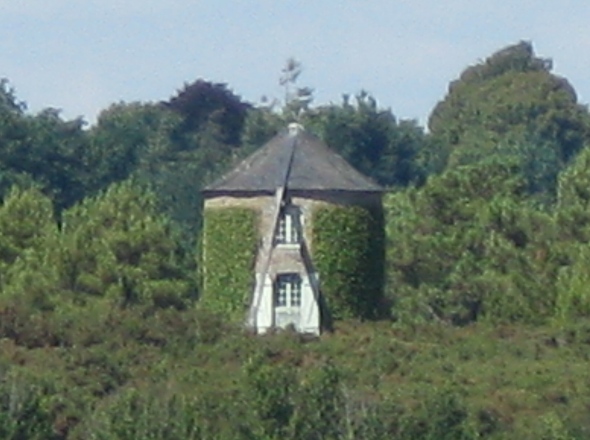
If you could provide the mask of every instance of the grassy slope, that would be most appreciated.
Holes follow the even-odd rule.
[[[287,333],[257,337],[227,328],[213,317],[201,315],[196,319],[194,312],[165,312],[148,317],[128,311],[102,321],[103,328],[76,328],[76,339],[58,347],[25,347],[7,339],[0,340],[0,365],[32,380],[43,387],[47,396],[46,404],[53,409],[57,427],[65,432],[125,387],[160,387],[190,394],[227,393],[239,389],[245,363],[255,355],[264,356],[269,363],[295,365],[303,376],[328,358],[341,370],[347,392],[357,400],[367,402],[391,399],[410,408],[418,408],[432,390],[450,388],[461,395],[477,423],[493,425],[496,438],[511,438],[510,433],[525,433],[543,416],[554,414],[578,429],[589,429],[590,375],[588,360],[590,353],[590,322],[581,322],[568,328],[489,327],[482,325],[463,328],[442,327],[437,325],[400,329],[387,322],[360,323],[351,321],[338,323],[335,332],[314,340]],[[91,335],[101,334],[99,340]]]

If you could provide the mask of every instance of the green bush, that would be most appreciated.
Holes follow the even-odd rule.
[[[103,195],[85,201],[64,212],[62,228],[62,251],[59,260],[62,285],[82,298],[107,297],[114,303],[124,307],[139,304],[150,304],[156,307],[169,307],[184,308],[195,296],[194,264],[184,251],[177,233],[168,218],[158,213],[154,193],[142,192],[130,182],[111,186]]]
[[[0,438],[7,440],[50,440],[59,438],[53,429],[52,416],[44,404],[47,398],[37,387],[15,374],[8,373],[0,376]]]
[[[557,269],[555,238],[555,223],[552,216],[522,197],[522,184],[516,176],[509,162],[505,163],[496,158],[479,164],[460,167],[429,179],[423,187],[393,194],[386,199],[387,221],[388,278],[389,294],[395,302],[394,313],[398,321],[418,323],[425,320],[443,321],[452,324],[463,325],[484,319],[494,322],[515,322],[540,323],[554,314],[554,286]]]
[[[469,412],[467,407],[460,395],[453,387],[447,386],[440,390],[430,390],[419,406],[401,419],[400,428],[401,434],[399,438],[411,440],[415,439],[432,440],[467,440],[480,438],[479,434],[469,419]]]
[[[113,396],[102,408],[98,408],[92,416],[76,433],[76,438],[83,438],[95,440],[119,439],[124,440],[135,440],[160,439],[164,440],[183,439],[201,439],[208,429],[203,429],[202,420],[199,419],[198,403],[197,399],[181,395],[158,395],[152,390],[130,388],[122,391]]]

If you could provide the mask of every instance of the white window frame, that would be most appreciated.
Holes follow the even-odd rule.
[[[275,239],[275,243],[278,245],[296,245],[300,244],[302,236],[302,217],[300,208],[293,205],[286,205],[281,211],[277,227],[277,231]]]
[[[302,301],[302,290],[303,286],[302,277],[297,273],[287,273],[283,274],[278,274],[275,282],[274,297],[274,306],[279,309],[300,308]]]

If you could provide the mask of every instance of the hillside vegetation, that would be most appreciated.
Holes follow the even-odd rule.
[[[297,83],[301,66],[291,59],[285,70],[286,102],[266,107],[244,102],[225,85],[197,79],[161,103],[116,103],[101,113],[95,126],[85,129],[83,120],[64,121],[54,108],[30,115],[5,80],[0,88],[0,438],[15,440],[68,439],[454,439],[587,439],[590,434],[590,372],[590,115],[567,80],[551,73],[551,61],[536,56],[530,43],[522,42],[499,51],[462,73],[430,115],[428,133],[414,121],[399,119],[366,91],[335,104],[314,107],[312,90]],[[334,332],[315,338],[286,331],[257,338],[199,307],[199,243],[201,208],[200,189],[295,119],[343,155],[352,165],[391,190],[386,196],[386,299],[375,321],[336,320]]]

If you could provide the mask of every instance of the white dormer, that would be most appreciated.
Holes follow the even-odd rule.
[[[287,205],[281,209],[281,211],[277,228],[277,232],[275,238],[275,243],[278,245],[295,245],[299,244],[302,238],[302,224],[301,211],[299,207],[292,205]]]

